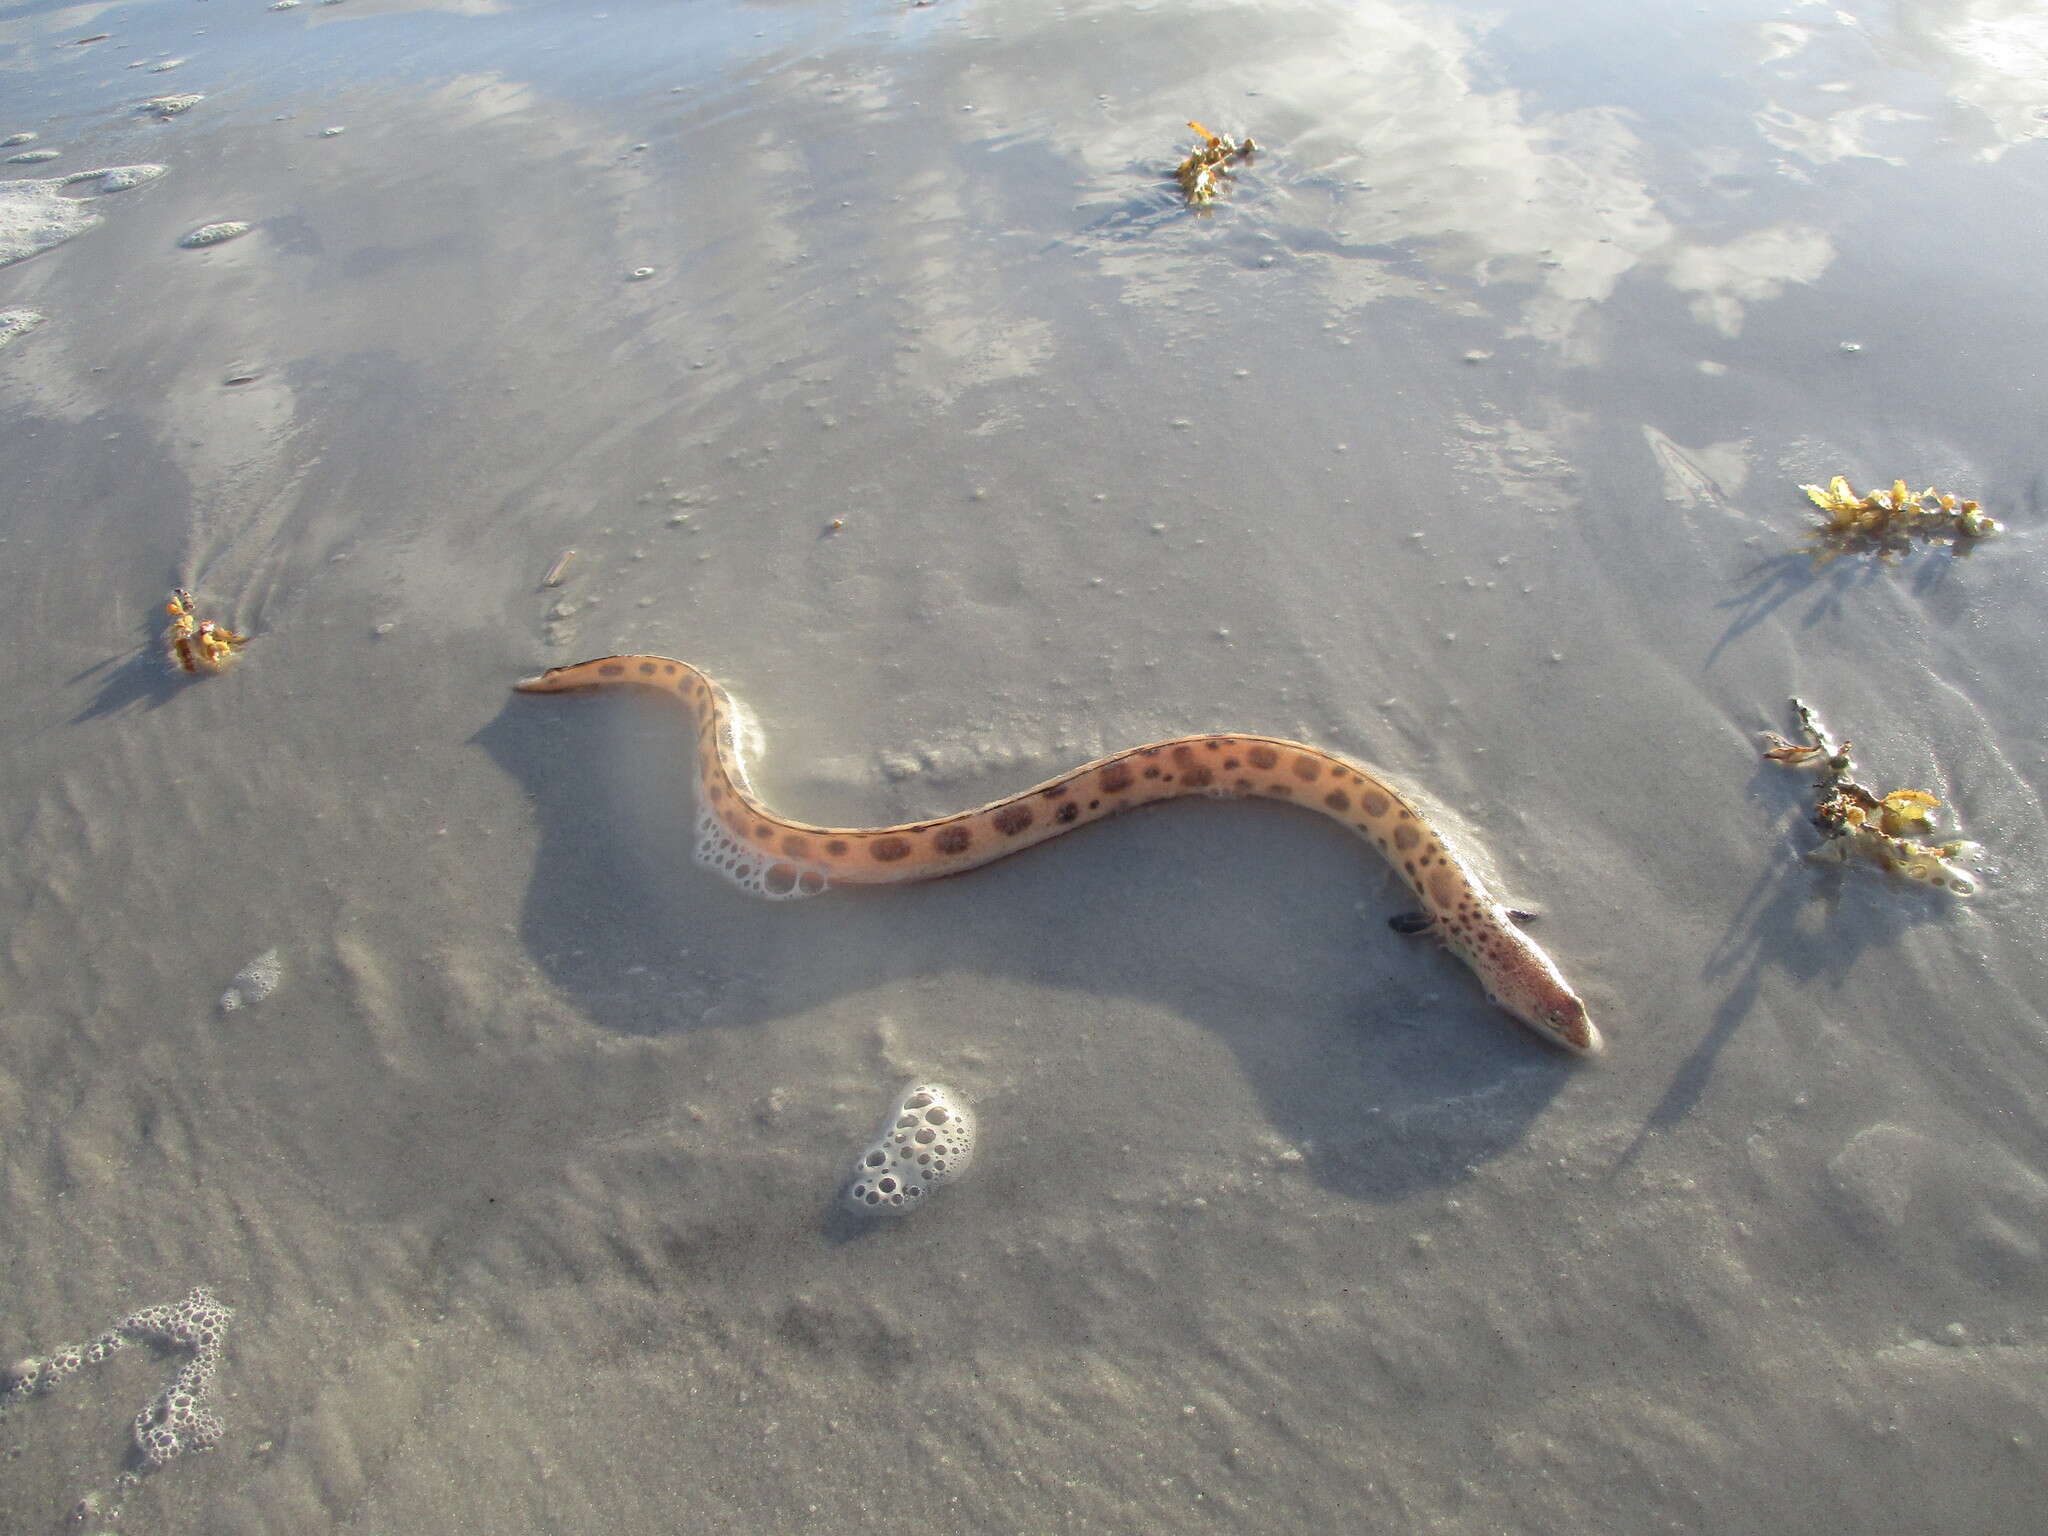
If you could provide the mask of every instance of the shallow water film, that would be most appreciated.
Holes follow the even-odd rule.
[[[520,0],[120,0],[0,11],[0,1230],[0,1529],[246,1532],[2034,1531],[2048,1448],[2048,1016],[2043,393],[2048,19],[2022,0],[1465,5],[1414,0],[709,0],[576,6]],[[1314,743],[1400,785],[1440,841],[1388,849],[1322,785],[1112,818],[963,876],[764,902],[696,859],[702,742],[673,694],[514,694],[516,680],[608,654],[682,658],[722,684],[757,802],[889,860],[922,858],[919,826],[1151,741],[1214,732]],[[1449,847],[1530,929],[1606,1037],[1597,1060],[1558,1050],[1487,1000],[1494,930],[1403,862]],[[1815,551],[1832,478],[1973,500],[1997,534]],[[1853,753],[1866,805],[1761,755],[1798,696]],[[1973,842],[1966,898],[1885,868],[1886,814],[1927,847]],[[729,868],[794,856],[749,813],[716,813]],[[933,1191],[881,1216],[853,1209],[851,1183],[886,1176]]]

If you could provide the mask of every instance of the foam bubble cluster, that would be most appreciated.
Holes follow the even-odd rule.
[[[223,1012],[231,1012],[260,1003],[275,991],[284,976],[279,950],[273,947],[249,962],[237,972],[220,998],[220,1007]]]
[[[221,221],[201,226],[180,237],[177,243],[184,248],[201,248],[226,242],[248,233],[253,226],[244,221]]]
[[[714,870],[751,894],[774,900],[784,900],[819,894],[827,888],[828,881],[822,869],[768,854],[736,839],[720,820],[708,810],[699,809],[696,824],[695,859],[701,865]]]
[[[73,173],[63,178],[62,184],[67,186],[100,178],[100,192],[107,193],[128,190],[155,180],[166,174],[167,166],[151,163],[97,168]]]
[[[104,219],[83,200],[60,196],[61,189],[80,181],[104,176],[101,191],[114,191],[134,186],[164,174],[164,167],[155,164],[96,169],[47,180],[20,179],[0,181],[0,267],[40,253],[99,225]]]
[[[0,348],[44,322],[45,317],[39,312],[26,309],[0,309]]]
[[[950,1089],[936,1084],[918,1084],[907,1091],[876,1141],[864,1151],[847,1192],[847,1202],[858,1211],[884,1213],[909,1210],[923,1203],[939,1184],[962,1175],[972,1162],[975,1137],[974,1118],[962,1099]]]
[[[80,201],[63,198],[57,192],[64,183],[62,178],[45,181],[15,180],[0,182],[0,266],[21,260],[57,245],[101,223],[101,217]]]
[[[130,1343],[140,1341],[191,1352],[191,1358],[136,1417],[132,1432],[146,1468],[154,1470],[187,1451],[203,1451],[217,1444],[224,1432],[223,1420],[203,1403],[219,1368],[232,1309],[221,1303],[202,1285],[177,1304],[145,1306],[84,1345],[61,1347],[48,1357],[23,1360],[7,1371],[8,1383],[0,1395],[0,1413],[25,1398],[46,1393],[87,1365],[97,1365]]]

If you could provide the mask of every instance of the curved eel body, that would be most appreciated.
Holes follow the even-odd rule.
[[[971,810],[933,819],[872,828],[827,827],[794,821],[768,808],[750,790],[740,716],[728,692],[695,668],[668,657],[624,654],[558,667],[515,684],[518,692],[543,693],[621,687],[672,695],[690,710],[697,730],[697,858],[753,894],[780,899],[816,894],[834,885],[903,883],[968,871],[1123,810],[1188,795],[1271,798],[1297,804],[1331,818],[1372,844],[1400,874],[1421,905],[1421,916],[1405,927],[1433,933],[1478,976],[1492,1001],[1546,1039],[1581,1055],[1598,1050],[1602,1040],[1584,1005],[1544,951],[1527,937],[1450,844],[1398,790],[1355,761],[1298,742],[1241,733],[1191,735],[1148,744],[1090,762],[1040,784]]]

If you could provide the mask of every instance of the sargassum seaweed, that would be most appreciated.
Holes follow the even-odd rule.
[[[1827,517],[1813,530],[1808,546],[1818,567],[1850,553],[1871,553],[1884,560],[1896,560],[1910,548],[1913,540],[1950,545],[1961,555],[1977,542],[2003,532],[2003,525],[1982,512],[1978,503],[1930,487],[1914,495],[1904,480],[1895,480],[1889,490],[1858,495],[1844,475],[1835,475],[1825,488],[1811,483],[1800,487]]]
[[[1191,121],[1187,125],[1201,136],[1202,142],[1177,166],[1176,175],[1188,206],[1200,208],[1210,204],[1231,178],[1233,163],[1249,161],[1259,148],[1249,136],[1235,143],[1226,136],[1215,134],[1199,122]]]
[[[1945,889],[1961,897],[1977,892],[1977,880],[1961,866],[1982,858],[1979,844],[1959,839],[1933,845],[1916,839],[1933,831],[1933,817],[1943,806],[1938,797],[1919,789],[1900,789],[1880,796],[1855,780],[1850,742],[1835,743],[1806,704],[1791,699],[1804,741],[1793,741],[1770,731],[1762,733],[1765,758],[1785,766],[1819,768],[1812,822],[1824,840],[1805,856],[1814,862],[1845,862],[1858,857],[1912,883]]]

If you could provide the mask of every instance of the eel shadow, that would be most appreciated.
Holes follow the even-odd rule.
[[[983,975],[1074,994],[1133,999],[1202,1024],[1231,1047],[1279,1135],[1302,1149],[1307,1172],[1349,1198],[1384,1202],[1465,1181],[1473,1168],[1514,1147],[1578,1066],[1494,1010],[1463,966],[1434,947],[1394,935],[1375,914],[1399,910],[1392,878],[1324,823],[1278,805],[1180,802],[1082,831],[1038,852],[951,880],[830,892],[809,901],[769,902],[745,895],[693,861],[694,798],[687,721],[660,700],[610,698],[515,698],[473,738],[532,800],[539,834],[535,866],[522,907],[521,936],[541,970],[599,1026],[628,1035],[749,1027],[861,990],[925,976]],[[1172,1063],[1161,1061],[1158,1075],[1132,1092],[1171,1093]],[[1340,978],[1321,963],[1356,942],[1356,958]]]

